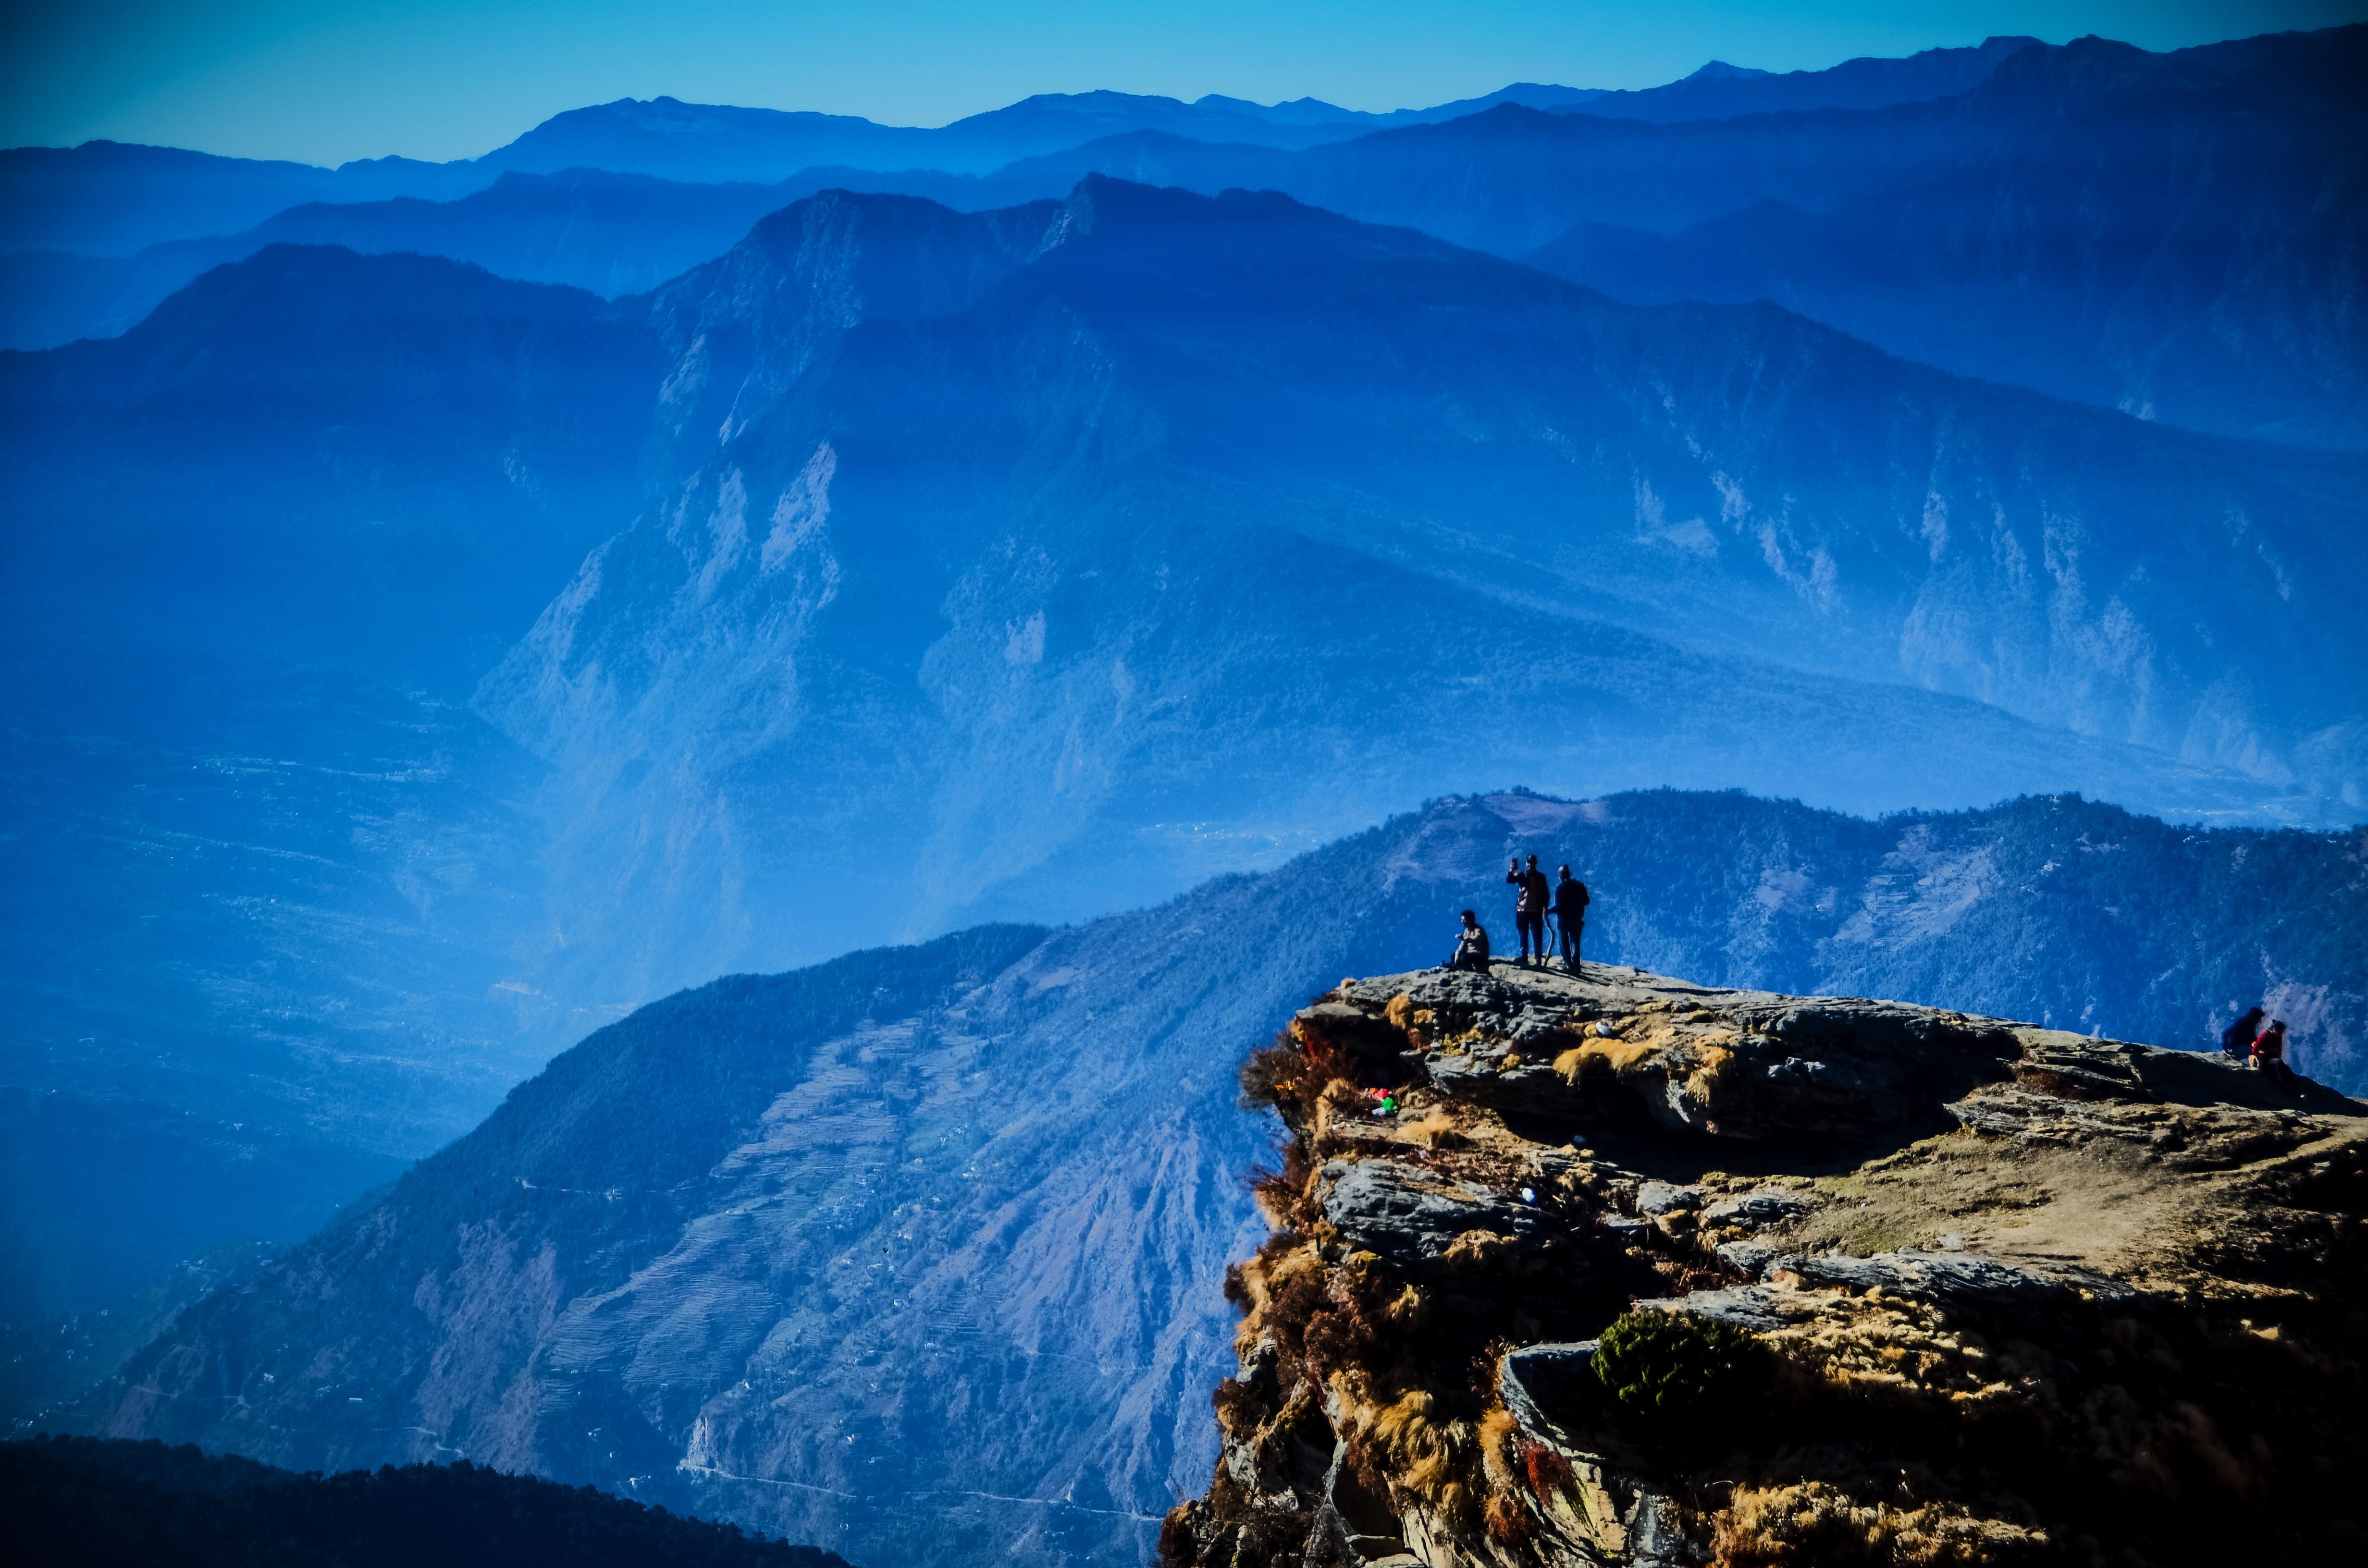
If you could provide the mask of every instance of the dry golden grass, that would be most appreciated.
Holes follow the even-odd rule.
[[[2048,1546],[2044,1533],[2008,1520],[1980,1517],[1957,1506],[1934,1504],[1905,1508],[1883,1501],[1862,1502],[1825,1483],[1812,1482],[1778,1487],[1738,1489],[1715,1521],[1712,1551],[1716,1568],[1959,1568],[2021,1562],[2034,1558]]]
[[[1613,1074],[1640,1062],[1661,1048],[1658,1041],[1647,1040],[1596,1040],[1561,1052],[1554,1061],[1554,1069],[1565,1082],[1576,1085],[1582,1076],[1597,1074]]]
[[[1418,1119],[1400,1123],[1396,1131],[1400,1137],[1427,1147],[1440,1147],[1452,1142],[1459,1133],[1457,1122],[1444,1109],[1433,1108]]]

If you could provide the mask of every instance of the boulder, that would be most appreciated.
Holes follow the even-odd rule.
[[[1471,1257],[1501,1256],[1505,1251],[1534,1251],[1550,1243],[1554,1227],[1536,1209],[1501,1197],[1488,1189],[1394,1160],[1333,1160],[1323,1168],[1320,1204],[1324,1216],[1352,1247],[1369,1251],[1402,1267],[1422,1267]]]

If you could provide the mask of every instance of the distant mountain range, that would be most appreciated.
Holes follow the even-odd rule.
[[[199,1301],[66,1421],[119,1436],[156,1436],[302,1468],[381,1464],[434,1454],[580,1482],[816,1542],[859,1562],[1051,1563],[1140,1556],[1183,1477],[1213,1459],[1207,1392],[1234,1368],[1221,1274],[1260,1233],[1243,1181],[1274,1124],[1235,1107],[1233,1069],[1247,1051],[1339,976],[1440,962],[1462,905],[1501,916],[1508,854],[1571,863],[1594,889],[1588,956],[1713,983],[1883,995],[2178,1045],[2200,1045],[2257,996],[2307,1028],[2306,1071],[2356,1076],[2363,1036],[2361,835],[2182,830],[2067,798],[1873,824],[1737,795],[1651,791],[1575,805],[1524,793],[1441,801],[1258,876],[1224,878],[1164,905],[1059,932],[996,926],[775,977],[735,976],[646,1007],[562,1056],[473,1132],[256,1277]]]
[[[1401,225],[1535,264],[1636,301],[1771,298],[1909,358],[2206,431],[2358,449],[2368,445],[2368,339],[2362,336],[2357,257],[2367,244],[2368,25],[2157,55],[2099,40],[2020,51],[1960,96],[1879,108],[1651,124],[1500,108],[1486,114],[1300,151],[1218,147],[1146,131],[1011,166],[974,187],[908,180],[901,187],[965,205],[1044,196],[1090,173],[1201,191],[1268,187],[1366,222]]]
[[[562,113],[482,158],[440,165],[393,157],[353,162],[334,169],[97,141],[74,149],[20,148],[0,153],[0,254],[40,249],[118,256],[160,242],[243,231],[290,207],[313,201],[367,202],[402,197],[450,201],[488,186],[502,174],[596,169],[698,183],[781,181],[813,166],[984,174],[1011,163],[1127,132],[1150,130],[1207,142],[1297,148],[1395,126],[1444,121],[1510,103],[1555,112],[1578,108],[1626,117],[1689,119],[1827,107],[1864,108],[1962,91],[2032,39],[1994,39],[1976,49],[1932,50],[1903,60],[1857,59],[1827,72],[1769,74],[1714,65],[1668,86],[1630,93],[1528,84],[1426,108],[1368,114],[1306,98],[1269,106],[1211,94],[1194,102],[1105,91],[1041,95],[933,130],[885,126],[857,117],[628,99]]]
[[[1519,257],[1632,301],[1772,300],[1910,358],[2197,429],[2321,447],[2368,448],[2368,352],[2352,302],[2367,197],[2368,27],[2152,54],[2094,39],[2055,48],[2024,39],[1780,76],[1720,69],[1639,95],[1522,87],[1430,110],[1360,117],[1306,101],[1276,107],[1093,95],[1042,97],[928,132],[810,115],[630,101],[561,116],[469,168],[495,187],[447,201],[355,199],[402,186],[398,168],[356,165],[344,196],[306,174],[302,197],[332,196],[252,227],[108,257],[28,247],[0,257],[0,342],[32,347],[120,332],[201,270],[281,240],[446,255],[510,276],[621,294],[649,288],[722,251],[761,214],[832,187],[918,195],[971,211],[1062,196],[1090,173],[1215,194],[1229,187],[1281,189],[1315,205]],[[154,161],[172,213],[196,199],[187,153],[90,149],[14,153],[22,213],[58,210],[61,223],[139,207],[142,160]],[[419,194],[453,198],[462,165],[438,165]],[[240,165],[223,188],[248,202],[267,165]]]

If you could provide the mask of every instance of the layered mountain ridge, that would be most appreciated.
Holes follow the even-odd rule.
[[[341,199],[370,205],[267,215],[245,209],[215,236],[97,261],[35,248],[0,258],[11,304],[0,340],[32,347],[118,330],[211,260],[233,259],[273,240],[309,239],[450,255],[523,278],[624,292],[720,251],[757,213],[833,187],[920,195],[970,210],[1062,197],[1090,173],[1200,190],[1277,187],[1313,204],[1520,257],[1633,301],[1773,299],[1909,358],[2198,429],[2316,447],[2368,446],[2356,294],[2363,28],[2351,27],[2154,54],[2091,37],[2056,47],[2020,39],[1779,76],[1726,70],[1633,95],[1518,88],[1425,111],[1345,120],[1324,106],[1178,102],[1099,93],[1039,98],[931,132],[827,117],[632,100],[563,115],[485,161],[465,191],[443,165],[429,202],[393,201],[385,169]],[[69,154],[24,149],[27,214],[49,187],[105,205],[113,172],[34,166]],[[908,154],[865,154],[866,138],[922,138]],[[290,204],[331,193],[290,187]]]
[[[0,152],[0,188],[8,192],[0,254],[43,250],[122,256],[151,243],[235,231],[305,201],[368,202],[403,197],[448,201],[494,184],[500,176],[592,169],[700,183],[777,182],[815,166],[973,175],[1116,134],[1149,130],[1224,143],[1303,146],[1384,127],[1452,119],[1509,103],[1543,109],[1684,119],[1811,107],[1867,107],[1962,91],[2034,39],[1992,39],[1976,49],[1932,49],[1904,60],[1856,59],[1829,71],[1770,74],[1704,72],[1659,88],[1621,93],[1527,83],[1426,108],[1371,114],[1305,98],[1268,106],[1212,94],[1193,102],[1108,91],[1041,95],[935,129],[884,126],[859,117],[627,98],[558,114],[484,158],[440,165],[397,157],[359,160],[336,169],[96,141],[75,148],[20,148]]]
[[[1510,263],[1258,196],[1202,199],[1093,180],[1062,201],[966,215],[910,198],[827,194],[768,217],[725,257],[623,301],[522,284],[432,258],[284,246],[209,274],[124,338],[4,358],[13,767],[32,819],[59,826],[5,851],[64,911],[99,911],[103,889],[165,890],[136,977],[111,967],[99,915],[52,921],[11,948],[18,1085],[108,1099],[163,1055],[183,1107],[308,1147],[325,1132],[380,1160],[435,1148],[552,1051],[677,985],[991,919],[1084,918],[1319,844],[1433,793],[1526,778],[1565,795],[1658,784],[1751,789],[1871,813],[2078,789],[2196,821],[2341,823],[2357,756],[2351,461],[2206,440],[1908,367],[1768,307],[1631,309]],[[121,1258],[43,1278],[115,1278]]]

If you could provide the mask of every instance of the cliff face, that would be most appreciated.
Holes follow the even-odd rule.
[[[1715,989],[1594,963],[1574,975],[1499,966],[1486,977],[1435,970],[1341,983],[1243,1069],[1246,1092],[1278,1108],[1293,1133],[1284,1165],[1258,1188],[1276,1233],[1229,1276],[1241,1369],[1215,1395],[1224,1448],[1209,1493],[1173,1510],[1161,1535],[1168,1564],[1713,1564],[2071,1562],[2318,1561],[2362,1542],[2358,1426],[2368,1108],[2302,1079],[2286,1087],[2224,1061],[1903,1004]]]

